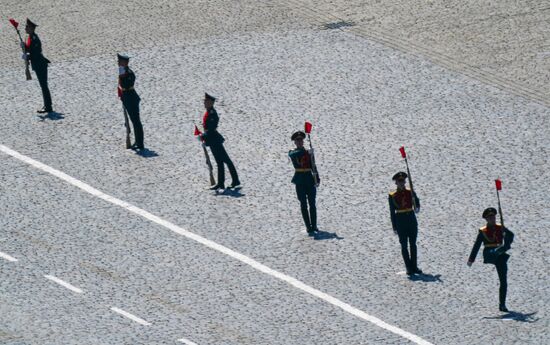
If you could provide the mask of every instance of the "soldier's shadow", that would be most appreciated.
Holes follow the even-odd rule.
[[[441,280],[441,276],[440,274],[436,274],[436,275],[421,273],[423,274],[417,274],[409,276],[408,279],[412,281],[432,282],[444,282]]]
[[[539,320],[540,319],[534,316],[537,312],[528,313],[524,313],[512,311],[510,311],[503,315],[494,316],[490,317],[483,317],[483,319],[504,320],[511,320],[521,322],[531,323],[535,322]]]
[[[159,156],[156,152],[147,148],[145,148],[142,150],[136,151],[136,155],[138,155],[144,158],[150,158]]]
[[[314,240],[327,240],[332,239],[341,240],[345,238],[339,236],[335,233],[328,232],[319,230],[320,231],[315,232],[313,236]]]
[[[53,121],[60,120],[64,119],[64,114],[62,113],[55,112],[51,112],[44,115],[37,115],[40,119],[40,121],[51,120]]]

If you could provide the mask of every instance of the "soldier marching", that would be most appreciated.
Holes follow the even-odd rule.
[[[49,113],[53,112],[51,94],[48,85],[48,65],[50,62],[42,53],[42,44],[36,32],[35,33],[37,25],[27,18],[26,22],[25,31],[28,35],[26,41],[20,43],[24,49],[23,60],[29,60],[33,70],[34,70],[41,88],[43,99],[43,108],[36,111],[39,113]]]
[[[314,178],[313,171],[317,169],[314,165],[313,154],[312,150],[307,151],[304,147],[305,132],[298,131],[292,134],[291,139],[297,148],[289,151],[288,155],[294,167],[295,171],[292,180],[295,186],[297,197],[300,203],[300,209],[307,233],[311,235],[318,231],[317,224],[316,191],[320,180],[317,174],[317,182]]]
[[[216,98],[205,92],[204,105],[206,110],[203,119],[203,124],[204,132],[200,136],[206,146],[210,147],[210,149],[213,155],[217,165],[217,183],[209,189],[216,190],[225,189],[225,173],[224,164],[227,165],[229,171],[232,179],[232,182],[229,188],[238,188],[241,184],[235,167],[223,145],[225,139],[217,130],[219,119],[218,114],[214,107],[214,105]]]
[[[422,274],[422,271],[418,268],[417,261],[417,245],[418,225],[416,215],[420,209],[420,202],[415,192],[405,187],[406,180],[408,176],[406,172],[398,172],[392,178],[395,182],[397,189],[389,193],[388,200],[389,204],[390,216],[393,230],[398,236],[401,248],[401,251],[405,266],[407,275]]]
[[[117,54],[118,66],[119,66],[118,89],[118,95],[122,102],[125,111],[128,114],[134,129],[135,143],[128,148],[135,150],[144,150],[144,136],[142,124],[140,118],[140,110],[139,105],[141,100],[134,87],[136,78],[134,72],[128,67],[130,58],[126,55],[121,54]]]
[[[468,266],[471,266],[475,260],[478,252],[482,243],[484,244],[483,257],[484,264],[491,264],[495,265],[500,284],[499,291],[499,311],[508,312],[506,305],[507,285],[507,262],[510,256],[505,252],[510,249],[515,235],[508,229],[501,224],[496,223],[497,209],[490,207],[483,211],[482,216],[486,221],[486,225],[480,228],[467,263]]]

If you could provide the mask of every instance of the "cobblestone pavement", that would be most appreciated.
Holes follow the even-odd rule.
[[[191,4],[143,1],[127,7],[119,3],[59,2],[36,15],[47,56],[51,59],[50,78],[56,117],[40,119],[32,112],[42,102],[36,80],[25,82],[22,69],[9,48],[1,50],[0,85],[0,144],[53,167],[104,192],[234,250],[434,344],[548,344],[549,266],[549,221],[544,207],[548,202],[549,107],[538,98],[526,96],[396,47],[347,29],[325,30],[302,9],[280,2],[195,2]],[[5,344],[173,344],[181,338],[199,344],[404,344],[407,340],[262,272],[94,196],[6,154],[0,153],[2,212],[0,230],[0,342]],[[391,233],[386,194],[392,188],[391,175],[404,167],[397,149],[403,144],[409,150],[414,183],[423,205],[420,215],[420,267],[432,276],[413,282],[404,276],[397,240]],[[502,200],[506,223],[516,234],[509,264],[509,308],[516,312],[515,319],[502,319],[498,309],[498,281],[493,268],[478,261],[470,269],[465,264],[485,207],[496,204],[492,180],[499,176],[504,182]],[[305,235],[291,181],[292,169],[285,152],[292,146],[288,136],[306,120],[314,122],[313,140],[323,182],[318,195],[320,226],[330,239],[312,239]],[[239,193],[216,195],[206,190],[207,174],[201,149],[192,135],[192,121],[200,120],[204,90],[219,97],[220,130],[245,186]],[[130,54],[141,98],[147,153],[144,158],[124,149],[123,112],[116,96],[116,54],[119,45]],[[2,16],[22,16],[29,11],[29,3],[2,1]],[[543,72],[524,84],[544,94]],[[52,275],[82,290],[79,294],[43,277]],[[117,307],[150,323],[144,326],[113,311]],[[11,31],[1,30],[1,46],[14,45]],[[325,4],[320,2],[317,11],[326,16]],[[487,67],[500,71],[497,63]]]
[[[317,1],[277,0],[281,4],[294,10],[296,14],[310,22],[327,27],[338,27],[402,51],[423,56],[435,63],[506,91],[534,100],[548,106],[550,97],[549,75],[550,65],[550,2],[532,0],[510,1],[461,1],[433,0],[425,1],[403,0],[399,1],[361,0],[343,1],[327,0]]]

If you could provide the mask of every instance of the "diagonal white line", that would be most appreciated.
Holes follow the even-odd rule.
[[[150,323],[140,318],[121,309],[116,307],[111,307],[111,310],[132,320],[142,325],[148,326],[151,325]]]
[[[8,261],[12,262],[16,262],[19,261],[15,258],[9,255],[2,252],[0,252],[0,257],[1,257]]]
[[[191,341],[184,338],[180,338],[182,339],[179,339],[176,341],[181,342],[187,345],[197,345],[197,344]]]
[[[59,284],[60,285],[74,292],[79,293],[83,293],[83,290],[80,289],[58,278],[54,276],[50,275],[45,275],[44,277]]]
[[[55,169],[9,148],[0,144],[0,151],[45,172],[57,177],[74,186],[90,194],[127,210],[175,232],[217,251],[249,265],[255,269],[285,282],[303,291],[327,302],[355,316],[420,345],[432,345],[431,343],[416,335],[399,328],[348,304],[334,297],[312,287],[290,276],[272,269],[251,258],[217,243],[200,236],[146,211],[131,204],[104,193],[97,189],[60,171]]]

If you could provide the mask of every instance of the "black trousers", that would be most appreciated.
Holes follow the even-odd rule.
[[[44,109],[47,111],[52,111],[52,102],[47,80],[48,78],[47,65],[45,65],[45,66],[37,68],[35,68],[35,72],[40,85],[43,97]]]
[[[222,143],[209,144],[212,153],[217,164],[218,177],[217,182],[218,187],[225,187],[225,176],[224,163],[226,164],[229,170],[233,183],[239,182],[238,174],[235,167],[227,153]]]
[[[144,147],[144,136],[142,124],[140,120],[139,107],[140,101],[136,94],[136,98],[132,98],[128,97],[123,99],[123,104],[127,111],[130,119],[132,123],[134,129],[135,143],[138,148],[143,149]]]
[[[500,305],[505,305],[507,292],[507,261],[510,255],[506,254],[501,254],[498,258],[495,264],[500,283],[499,292],[499,301]]]
[[[397,232],[399,240],[401,247],[401,251],[402,255],[406,268],[407,272],[411,272],[417,269],[417,245],[416,245],[418,230],[417,225],[414,223],[401,226],[397,228]],[[409,251],[409,246],[410,248],[410,254]]]
[[[296,189],[297,197],[300,203],[301,211],[304,222],[308,231],[309,232],[317,230],[316,198],[316,188],[314,184],[295,184]],[[308,210],[308,202],[309,204],[309,213]]]

